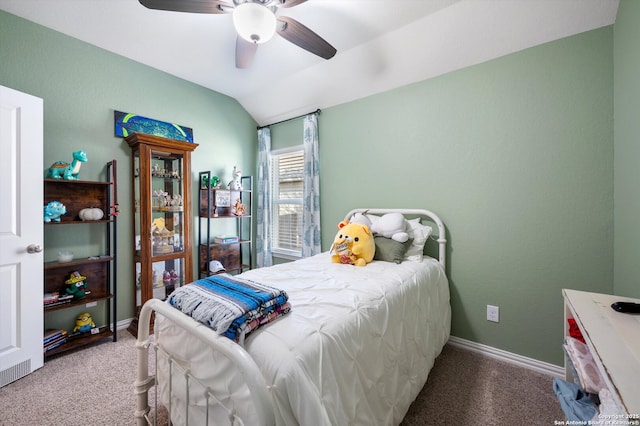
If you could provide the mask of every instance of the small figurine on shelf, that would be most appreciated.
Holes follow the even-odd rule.
[[[174,247],[172,241],[170,244],[170,239],[172,239],[174,234],[173,231],[168,230],[165,226],[165,218],[157,218],[153,220],[151,232],[153,239],[153,250],[154,254],[163,254],[170,253],[174,252]]]
[[[173,286],[177,285],[179,282],[179,277],[176,271],[172,269],[170,272],[170,284]]]
[[[44,208],[44,222],[61,222],[61,215],[66,214],[66,209],[65,205],[58,201],[50,201]]]
[[[183,197],[179,194],[175,194],[171,195],[167,192],[161,189],[153,190],[153,195],[156,199],[155,203],[158,210],[165,211],[181,211],[183,207]]]
[[[169,271],[165,270],[163,273],[163,285],[166,287],[170,286],[171,282],[171,275]]]
[[[73,328],[73,333],[84,333],[89,332],[96,327],[94,323],[90,314],[85,312],[79,315],[76,320],[74,330]]]
[[[87,290],[86,277],[81,275],[78,271],[74,271],[76,272],[71,273],[69,279],[64,282],[67,284],[66,293],[73,296],[75,300],[76,299],[84,299],[88,292]]]
[[[169,198],[169,193],[161,189],[157,189],[153,191],[153,196],[156,197],[156,201],[157,207],[161,210],[167,206]]]
[[[63,161],[58,161],[52,164],[48,170],[47,177],[48,178],[70,180],[77,180],[82,163],[87,161],[87,156],[85,152],[81,150],[73,152],[73,159],[71,163]]]
[[[169,203],[173,210],[181,210],[183,205],[183,199],[181,195],[179,194],[173,194]]]
[[[235,203],[234,208],[233,206],[234,214],[237,216],[244,216],[246,213],[246,205],[241,203],[241,199],[239,198],[238,198]]]
[[[235,165],[232,173],[233,177],[233,180],[229,182],[228,187],[231,190],[242,190],[242,186],[241,179],[242,174],[241,170],[237,169],[237,165],[236,167]]]

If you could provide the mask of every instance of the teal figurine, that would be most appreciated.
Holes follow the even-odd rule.
[[[77,180],[82,163],[87,162],[87,156],[85,152],[81,150],[73,152],[72,156],[73,158],[71,163],[62,161],[58,161],[52,164],[48,170],[47,178],[70,180]]]
[[[66,214],[66,207],[61,202],[57,201],[50,201],[44,208],[44,222],[61,222],[61,215]]]

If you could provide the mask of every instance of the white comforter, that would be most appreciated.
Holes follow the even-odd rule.
[[[406,261],[399,265],[377,260],[363,267],[331,263],[328,252],[313,257],[292,263],[247,271],[243,276],[287,291],[292,308],[290,313],[248,336],[245,347],[261,370],[273,397],[277,424],[286,425],[394,425],[400,423],[410,405],[424,385],[435,358],[449,337],[450,325],[450,310],[448,281],[442,268],[437,261],[426,256],[422,262]],[[255,415],[248,402],[247,390],[230,366],[228,361],[162,318],[156,318],[156,338],[178,357],[180,363],[191,369],[192,373],[220,393],[226,405],[230,397],[244,399],[234,405],[246,425],[256,424]],[[161,358],[157,372],[164,404],[168,405],[167,364]],[[184,411],[181,401],[173,399],[171,405],[174,424],[184,424]],[[205,424],[201,406],[189,410],[189,423]],[[192,405],[202,405],[201,391],[191,390]],[[185,390],[180,388],[180,380],[174,377],[174,392],[183,399]],[[216,412],[216,417],[229,418],[224,412]]]

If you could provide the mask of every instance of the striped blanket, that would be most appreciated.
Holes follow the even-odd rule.
[[[189,285],[181,286],[171,293],[167,300],[169,304],[198,321],[210,327],[219,334],[223,335],[239,343],[243,343],[249,333],[259,327],[272,321],[289,312],[291,308],[285,291],[252,281],[227,274],[220,274],[195,281]]]

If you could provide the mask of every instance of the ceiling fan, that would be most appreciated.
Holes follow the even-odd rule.
[[[232,13],[235,28],[238,33],[236,40],[236,68],[248,68],[257,52],[258,45],[267,41],[276,33],[292,43],[309,52],[325,59],[331,59],[336,53],[336,49],[321,37],[303,24],[292,18],[284,16],[276,16],[279,9],[294,7],[308,0],[234,0],[230,3],[217,0],[138,0],[142,5],[150,9],[207,14],[221,14]]]

